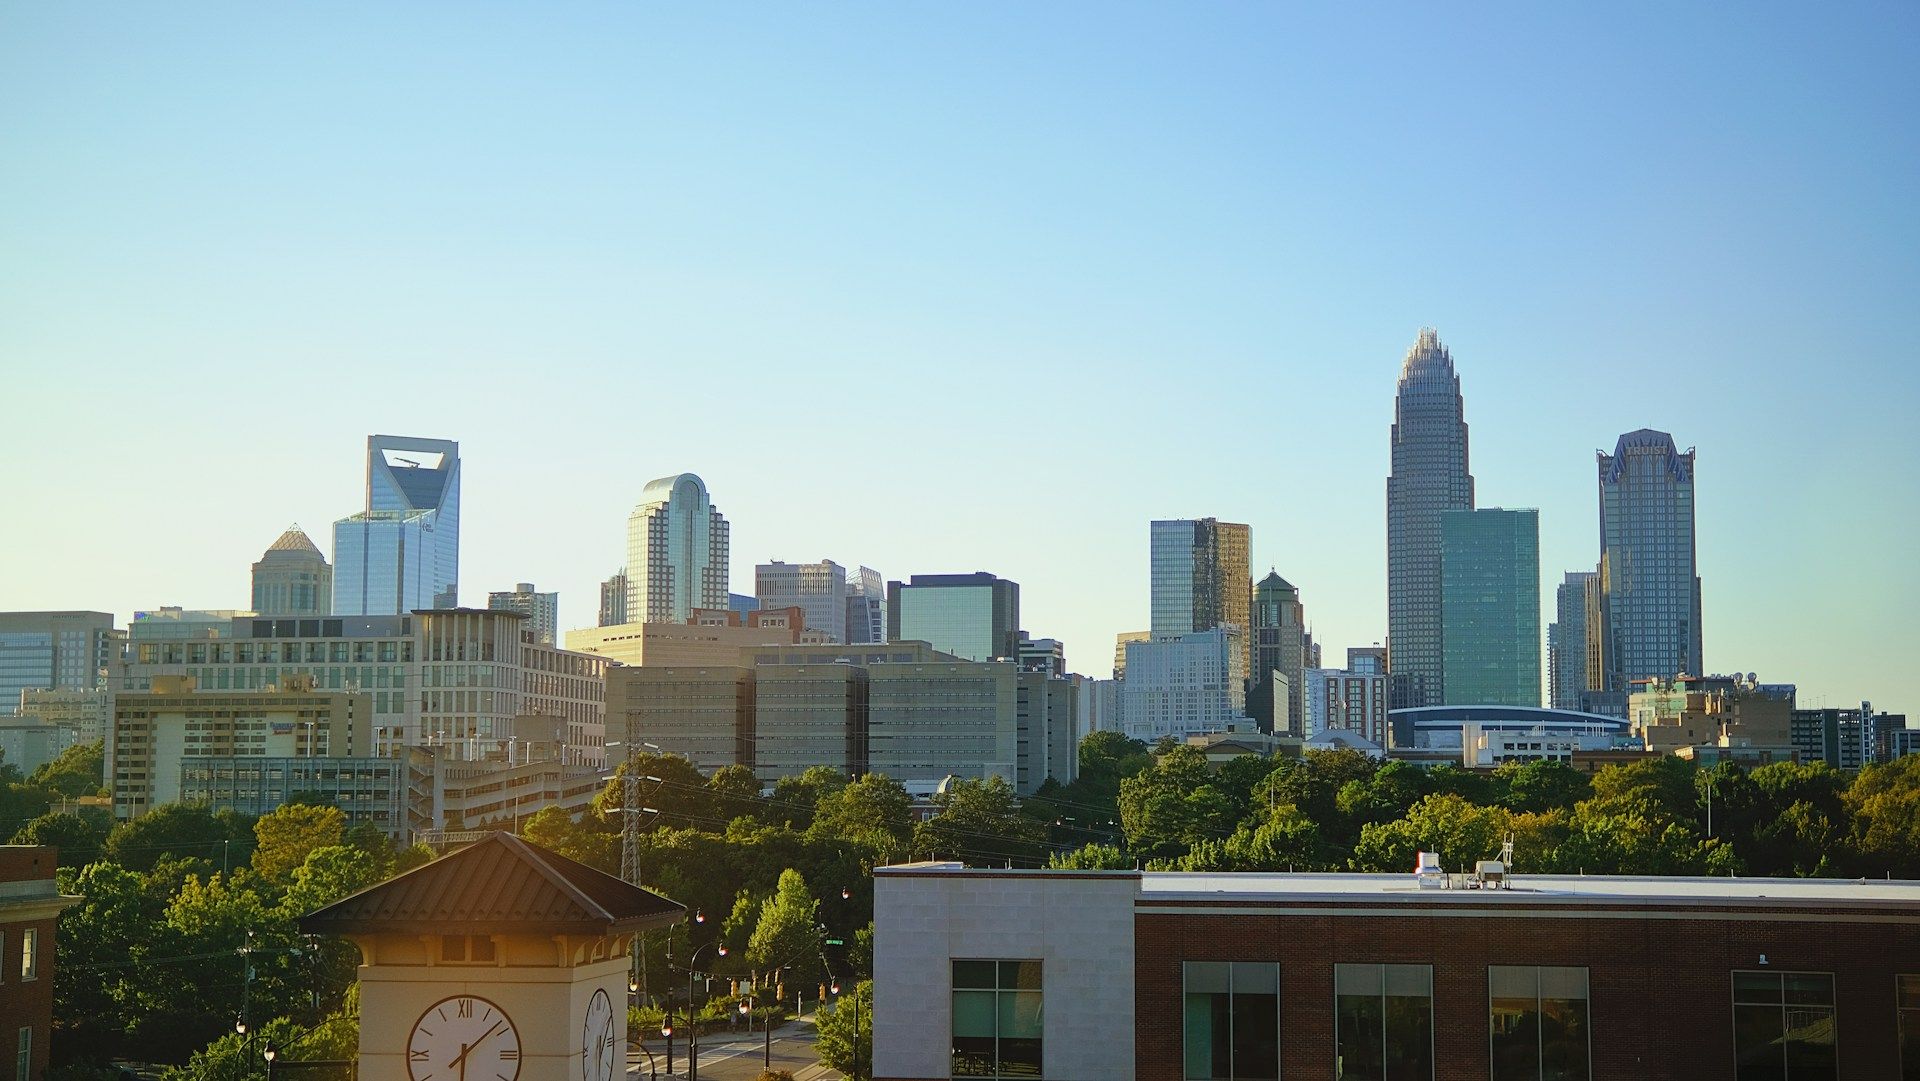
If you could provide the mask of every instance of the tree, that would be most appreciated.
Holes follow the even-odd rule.
[[[1869,765],[1861,771],[1845,794],[1845,805],[1851,816],[1850,843],[1856,873],[1867,876],[1920,877],[1920,755],[1909,755],[1890,763]]]
[[[1054,853],[1049,856],[1048,867],[1056,869],[1087,870],[1130,870],[1135,868],[1134,860],[1116,846],[1091,843],[1071,851]]]
[[[18,845],[44,845],[57,847],[59,867],[82,867],[98,858],[105,842],[105,833],[85,818],[72,813],[48,813],[28,822],[15,833],[10,843]]]
[[[1224,837],[1232,832],[1237,817],[1232,800],[1214,783],[1203,753],[1193,746],[1173,745],[1158,756],[1151,768],[1121,782],[1119,801],[1121,820],[1130,851],[1140,859],[1175,859],[1200,841]]]
[[[842,984],[843,993],[835,1002],[832,1010],[818,1016],[815,1049],[820,1061],[852,1081],[868,1081],[872,1076],[872,1026],[871,1021],[872,981],[865,980],[850,988]]]
[[[622,838],[618,831],[603,827],[584,816],[578,821],[566,810],[558,806],[547,806],[523,820],[520,835],[530,842],[573,860],[612,874],[618,874],[620,869]]]
[[[1353,856],[1354,870],[1379,872],[1412,871],[1417,851],[1439,852],[1442,867],[1458,871],[1469,871],[1476,861],[1496,857],[1511,826],[1510,814],[1503,808],[1478,806],[1453,793],[1426,796],[1401,820],[1364,826]]]
[[[1522,764],[1508,763],[1495,770],[1503,779],[1506,792],[1502,802],[1508,809],[1517,812],[1548,812],[1556,809],[1569,810],[1578,802],[1591,794],[1592,785],[1588,776],[1559,761],[1541,760]]]
[[[872,852],[875,863],[891,862],[905,854],[913,836],[912,800],[901,783],[877,774],[868,774],[850,783],[821,795],[807,833],[808,838],[841,838],[851,841]]]
[[[283,884],[291,880],[294,870],[304,863],[309,853],[319,848],[340,845],[345,838],[346,815],[335,806],[316,806],[308,804],[286,804],[260,817],[253,827],[257,842],[252,859],[253,869],[268,881]]]
[[[805,830],[812,819],[815,808],[822,797],[848,783],[848,779],[842,771],[828,766],[813,766],[797,776],[783,777],[775,782],[767,814],[770,821],[783,821],[795,828]]]
[[[762,802],[761,785],[750,767],[732,763],[715,771],[706,783],[711,795],[714,817],[720,820],[729,821],[737,817],[758,817]]]
[[[716,815],[706,777],[684,757],[671,754],[638,754],[619,760],[614,776],[595,799],[594,810],[598,816],[616,823],[621,819],[620,809],[624,806],[624,779],[630,772],[644,779],[638,784],[643,804],[660,812],[648,822],[653,826],[672,826],[684,828],[723,828],[727,821]]]
[[[981,780],[953,779],[932,798],[938,810],[933,817],[915,825],[912,846],[917,852],[973,859],[977,864],[1037,866],[1045,859],[1045,826],[1021,814],[1013,787],[998,775]]]
[[[798,972],[810,973],[817,970],[820,948],[817,914],[819,903],[812,895],[805,879],[798,870],[788,869],[781,874],[777,891],[760,906],[759,917],[747,949],[748,959],[761,971],[790,966]]]
[[[1177,863],[1178,870],[1215,872],[1317,870],[1318,829],[1299,809],[1290,804],[1279,804],[1261,819],[1244,822],[1227,839],[1202,841]]]
[[[280,906],[290,917],[301,917],[383,880],[382,868],[376,859],[360,848],[346,845],[316,847],[293,872],[292,879]]]
[[[223,865],[231,848],[246,854],[254,843],[252,818],[229,811],[212,812],[205,805],[174,803],[160,806],[115,827],[106,839],[107,858],[130,870],[148,872],[168,856],[196,858]]]
[[[69,746],[53,759],[37,768],[28,780],[32,784],[48,790],[69,800],[100,793],[104,783],[104,743],[100,739],[92,742]]]

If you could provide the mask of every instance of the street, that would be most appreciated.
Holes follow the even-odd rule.
[[[765,1041],[761,1032],[751,1034],[722,1033],[705,1036],[700,1044],[699,1073],[700,1081],[752,1081],[765,1067]],[[814,1026],[808,1021],[791,1021],[776,1027],[772,1044],[772,1068],[790,1070],[798,1081],[837,1081],[840,1074],[820,1064],[813,1050]],[[665,1042],[656,1035],[644,1045],[653,1054],[653,1062],[637,1046],[629,1050],[628,1078],[647,1081],[654,1076],[649,1071],[657,1066],[660,1078],[685,1079],[687,1067],[684,1042],[676,1037],[674,1048],[673,1074],[666,1073]]]

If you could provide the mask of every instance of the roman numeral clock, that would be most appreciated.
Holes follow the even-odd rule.
[[[359,1076],[419,1081],[611,1081],[624,1075],[627,1044],[624,1003],[631,945],[637,932],[678,922],[686,910],[668,899],[504,833],[495,834],[410,872],[327,906],[300,920],[304,932],[345,936],[359,948],[361,1009]]]

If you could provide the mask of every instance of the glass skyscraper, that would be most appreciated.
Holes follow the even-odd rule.
[[[888,584],[888,636],[891,641],[926,641],[936,650],[969,660],[982,661],[1017,657],[1020,625],[1018,584],[983,571],[970,574],[912,575],[907,583],[895,581]]]
[[[1555,620],[1548,628],[1548,689],[1551,708],[1581,711],[1585,692],[1589,690],[1587,679],[1587,603],[1588,583],[1595,578],[1595,572],[1566,572],[1563,583],[1556,590]]]
[[[815,563],[788,563],[777,561],[756,566],[755,593],[760,609],[803,608],[807,629],[823,632],[834,643],[850,642],[847,626],[848,606],[848,577],[847,570],[829,559]]]
[[[1539,707],[1541,699],[1541,641],[1537,509],[1487,509],[1449,511],[1442,516],[1443,683],[1446,705],[1499,705]]]
[[[0,613],[0,715],[13,715],[21,704],[21,691],[28,689],[92,690],[102,685],[118,639],[112,613],[78,611]]]
[[[394,615],[420,610],[453,608],[458,605],[460,459],[457,441],[383,435],[368,437],[366,510],[335,522],[333,615]]]
[[[1244,672],[1251,663],[1252,582],[1250,575],[1250,526],[1209,519],[1165,520],[1150,522],[1150,634],[1154,638],[1203,632],[1228,624],[1238,629],[1239,666]]]
[[[687,623],[694,608],[727,611],[730,606],[729,573],[730,546],[728,522],[713,504],[703,480],[692,473],[657,478],[646,485],[639,502],[629,516],[626,621],[637,623]]]
[[[1405,357],[1399,377],[1391,439],[1391,473],[1387,481],[1389,705],[1396,709],[1444,704],[1442,600],[1442,518],[1447,512],[1474,508],[1474,483],[1469,469],[1468,434],[1459,382],[1450,354],[1431,328],[1426,328]]]
[[[1613,455],[1597,452],[1602,555],[1599,568],[1605,640],[1602,647],[1608,691],[1626,691],[1634,679],[1702,675],[1701,586],[1697,571],[1695,543],[1694,451],[1680,452],[1670,434],[1644,429],[1619,436]]]

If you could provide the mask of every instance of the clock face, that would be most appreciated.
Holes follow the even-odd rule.
[[[603,988],[595,991],[586,1010],[582,1038],[582,1051],[583,1077],[588,1081],[612,1081],[615,1077],[615,1059],[618,1042],[614,1031],[614,1015],[610,999]]]
[[[499,1006],[480,996],[458,995],[440,1000],[427,1008],[412,1028],[406,1053],[410,1081],[517,1081],[522,1056],[518,1032],[510,1018]]]

